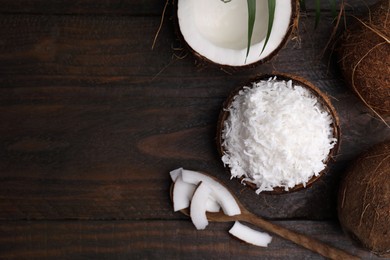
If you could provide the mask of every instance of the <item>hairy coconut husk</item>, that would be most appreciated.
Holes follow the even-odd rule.
[[[338,209],[339,220],[345,232],[358,241],[366,248],[379,255],[386,256],[390,256],[390,141],[377,145],[365,154],[356,159],[346,173],[339,190]]]
[[[339,50],[339,61],[345,80],[352,89],[363,102],[367,106],[383,119],[390,115],[390,8],[390,0],[381,0],[370,9],[370,13],[365,17],[361,19],[356,17],[352,17],[353,23],[346,30],[341,39]]]
[[[287,191],[281,187],[276,187],[271,191],[263,191],[264,194],[283,194],[298,191],[309,187],[322,177],[328,171],[331,164],[335,162],[335,158],[339,150],[341,138],[340,124],[338,115],[328,96],[306,79],[295,75],[280,73],[273,73],[272,75],[268,74],[262,75],[255,78],[246,84],[244,86],[250,86],[253,82],[257,82],[261,80],[267,80],[271,77],[277,77],[278,80],[292,81],[293,85],[299,85],[309,90],[313,95],[317,97],[318,101],[333,119],[332,129],[333,127],[333,137],[337,139],[335,146],[330,151],[325,163],[326,167],[317,176],[313,176],[305,185],[301,184],[295,186]],[[229,116],[228,109],[236,96],[243,87],[242,85],[232,91],[223,104],[218,120],[217,127],[216,141],[219,154],[222,158],[225,150],[222,144],[223,143],[222,134],[225,122]],[[245,185],[256,191],[256,185],[248,181],[244,181]],[[230,174],[229,166],[225,166],[229,174]],[[239,180],[242,181],[243,177]]]

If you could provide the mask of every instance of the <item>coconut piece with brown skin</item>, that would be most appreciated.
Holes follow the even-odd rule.
[[[339,62],[342,73],[347,83],[362,101],[378,115],[384,118],[390,115],[390,0],[380,0],[377,4],[370,8],[370,12],[363,18],[352,17],[353,24],[347,26],[347,28],[341,39],[339,50]]]
[[[390,257],[390,141],[374,147],[365,154],[355,160],[351,167],[347,171],[342,183],[339,191],[338,208],[338,214],[341,225],[346,233],[359,242],[362,246],[379,255]]]

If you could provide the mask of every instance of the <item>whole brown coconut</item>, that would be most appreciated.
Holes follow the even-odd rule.
[[[361,243],[361,245],[375,253],[382,256],[390,256],[390,141],[376,146],[356,160],[347,172],[339,190],[338,203],[338,213],[340,222],[345,232]]]
[[[379,116],[386,117],[390,114],[390,17],[389,0],[381,0],[371,8],[367,17],[360,19],[356,17],[352,17],[353,23],[347,29],[342,37],[339,48],[339,61],[344,78],[353,90],[362,101]]]

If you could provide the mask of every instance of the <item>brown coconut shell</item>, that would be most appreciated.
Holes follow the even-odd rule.
[[[354,161],[350,168],[347,171],[340,187],[338,199],[338,214],[340,222],[345,232],[366,248],[379,255],[390,257],[390,141],[377,145]]]
[[[275,187],[273,191],[263,191],[264,194],[283,194],[298,191],[311,186],[323,176],[328,171],[331,164],[335,162],[335,158],[339,150],[340,146],[341,136],[339,118],[335,109],[328,96],[310,82],[307,80],[301,77],[293,75],[279,73],[275,73],[271,75],[267,74],[259,76],[249,82],[248,83],[233,90],[224,102],[219,115],[217,126],[216,142],[219,155],[222,157],[225,152],[225,149],[222,144],[223,143],[222,134],[225,120],[229,117],[229,113],[227,110],[230,106],[234,98],[244,86],[251,86],[253,82],[257,82],[261,80],[267,80],[271,77],[277,77],[278,80],[292,81],[293,85],[298,85],[306,88],[311,91],[312,94],[318,98],[318,100],[326,111],[330,114],[333,119],[333,124],[332,124],[334,136],[337,140],[337,142],[334,147],[330,150],[329,154],[325,162],[326,167],[317,176],[313,176],[305,185],[301,184],[295,186],[287,191],[282,187]],[[252,183],[244,181],[243,183],[255,191],[257,189],[256,185]],[[227,171],[230,175],[230,170],[228,166],[226,166]],[[243,182],[241,178],[239,182]]]
[[[205,57],[200,53],[196,51],[189,45],[180,31],[180,28],[178,20],[177,9],[177,2],[180,0],[176,0],[174,3],[175,17],[174,15],[175,27],[175,31],[179,39],[189,51],[195,58],[199,66],[205,66],[209,65],[215,67],[217,67],[223,70],[230,71],[245,69],[249,68],[253,68],[266,62],[270,60],[286,45],[289,40],[291,35],[296,31],[298,27],[299,15],[299,0],[290,0],[292,7],[292,13],[290,21],[290,25],[281,43],[266,57],[254,63],[244,65],[240,66],[232,66],[224,64],[219,64],[212,61]]]
[[[351,17],[352,24],[347,26],[346,30],[342,36],[338,50],[340,67],[343,75],[347,83],[350,87],[364,103],[367,106],[382,117],[390,116],[390,17],[389,8],[390,0],[381,0],[370,9],[370,13],[363,18]]]

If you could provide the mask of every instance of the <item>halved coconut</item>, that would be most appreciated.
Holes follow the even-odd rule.
[[[247,2],[237,0],[228,2],[220,0],[178,0],[177,14],[179,27],[181,33],[185,41],[198,57],[216,64],[239,67],[267,61],[278,52],[287,41],[295,23],[298,5],[296,0],[276,0],[275,12],[272,31],[269,39],[263,52],[262,51],[264,45],[268,27],[268,0],[256,0],[256,14],[249,55],[246,57],[247,50],[248,30],[248,11]]]

